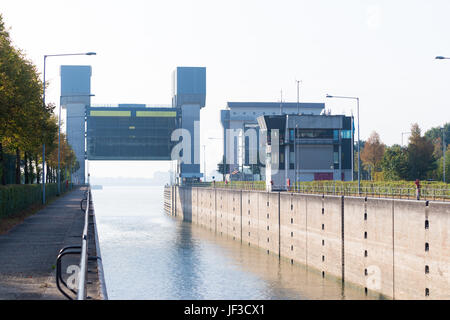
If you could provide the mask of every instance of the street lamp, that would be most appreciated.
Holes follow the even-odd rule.
[[[403,148],[403,138],[404,134],[409,134],[412,132],[402,132],[402,136],[401,145]]]
[[[206,182],[206,145],[203,145],[204,162],[204,182]]]
[[[225,175],[225,162],[226,164],[225,157],[225,153],[223,156],[223,182],[225,179],[224,180]],[[222,140],[222,138],[208,137],[209,140]]]
[[[445,133],[445,126],[444,126],[440,129],[442,129],[442,134],[443,152],[443,181],[445,184],[446,180],[446,150]]]
[[[443,146],[443,181],[445,184],[445,166],[446,164],[445,159],[446,155],[445,134],[445,126],[442,127],[443,135],[443,142],[442,140]],[[450,59],[450,57],[438,56],[436,56],[435,59],[439,60]]]
[[[297,114],[300,114],[299,99],[299,91],[300,83],[303,81],[299,80],[295,80],[297,84]]]
[[[357,102],[357,108],[358,132],[358,194],[360,194],[360,171],[361,166],[360,161],[360,129],[359,110],[359,97],[352,97],[340,96],[336,96],[328,95],[327,93],[326,98],[334,98],[349,99],[356,100]]]
[[[46,105],[45,102],[46,78],[46,61],[47,57],[68,56],[82,55],[86,55],[90,56],[92,55],[96,55],[96,53],[94,52],[88,52],[84,53],[76,53],[62,54],[58,54],[44,55],[44,59],[43,80],[43,107],[45,108]],[[45,141],[43,144],[43,162],[42,166],[43,188],[43,203],[45,206]],[[58,157],[59,155],[59,142],[58,144]],[[59,182],[58,184],[58,196],[59,194]],[[59,160],[58,162],[58,168],[59,166]]]

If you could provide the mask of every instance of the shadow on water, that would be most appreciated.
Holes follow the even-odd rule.
[[[175,294],[174,299],[192,299],[194,300],[203,298],[201,292],[198,287],[198,283],[200,282],[200,276],[197,272],[196,265],[199,259],[198,251],[200,249],[193,239],[191,229],[188,224],[179,224],[175,227],[177,228],[174,252],[172,253],[173,269],[177,274],[172,285],[175,287],[174,294]]]

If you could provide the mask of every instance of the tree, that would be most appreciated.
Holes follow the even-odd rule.
[[[42,106],[43,85],[36,67],[25,56],[21,51],[13,46],[9,34],[6,30],[0,14],[0,164],[2,176],[1,184],[6,184],[7,169],[4,162],[5,153],[16,154],[15,183],[21,183],[21,167],[23,162],[25,171],[25,181],[29,182],[29,172],[33,171],[31,167],[26,164],[34,156],[36,170],[38,173],[38,155],[44,142],[49,145],[46,153],[50,154],[54,148],[54,138],[57,132],[57,125],[53,113],[54,105]],[[22,156],[25,161],[21,162]]]
[[[447,149],[446,153],[445,162],[445,180],[447,183],[450,182],[450,145]],[[438,180],[442,181],[443,175],[443,157],[441,157],[436,161],[437,163],[437,168],[435,174],[433,178],[436,180]]]
[[[365,165],[369,167],[370,171],[374,171],[378,168],[380,163],[383,158],[384,153],[385,149],[385,145],[381,141],[379,134],[374,131],[370,136],[366,142],[364,148],[361,152],[360,156]]]
[[[217,171],[223,175],[223,181],[225,181],[225,176],[228,172],[229,174],[230,166],[230,165],[226,163],[226,160],[224,155],[221,163],[218,163],[218,167]]]
[[[433,143],[439,141],[440,145],[440,153],[442,156],[442,148],[443,150],[442,141],[442,128],[440,127],[434,127],[425,132],[424,136]],[[446,122],[444,126],[445,135],[446,145],[450,145],[450,123]]]
[[[433,154],[434,148],[432,142],[425,137],[421,136],[421,132],[420,128],[416,122],[411,128],[411,134],[409,140],[409,144],[407,148],[408,160],[408,174],[409,180],[422,179],[426,179],[426,178],[430,171],[434,170],[436,166],[435,159]]]
[[[385,180],[407,180],[409,171],[408,164],[408,155],[406,149],[398,145],[394,145],[386,148],[384,153],[383,158],[380,164]]]

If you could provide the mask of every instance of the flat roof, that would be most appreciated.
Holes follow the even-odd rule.
[[[280,106],[280,102],[227,102],[227,107],[231,109],[234,108],[279,108]],[[318,103],[300,102],[299,105],[300,108],[325,108],[325,103]],[[283,101],[282,106],[288,108],[297,108],[297,102],[284,102]]]

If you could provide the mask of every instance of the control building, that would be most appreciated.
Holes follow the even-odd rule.
[[[260,149],[265,147],[265,142],[260,139],[259,127],[257,118],[261,116],[286,114],[293,115],[299,114],[314,115],[319,115],[324,111],[325,103],[319,103],[263,102],[228,102],[226,110],[221,110],[221,122],[223,129],[223,153],[229,166],[229,173],[238,171],[241,172],[252,166],[251,155],[258,154],[257,164],[260,174],[260,178],[264,180],[265,151]],[[249,141],[253,135],[247,134],[249,128],[256,133],[256,144]]]
[[[258,117],[259,129],[267,136],[266,155],[266,186],[276,189],[286,189],[286,187],[291,186],[297,181],[334,180],[349,181],[353,180],[353,147],[354,135],[353,118],[342,115],[271,115]]]

